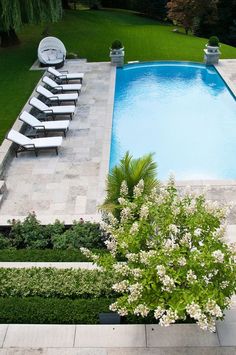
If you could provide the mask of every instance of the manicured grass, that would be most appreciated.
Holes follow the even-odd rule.
[[[156,21],[139,16],[131,12],[119,11],[103,11],[67,11],[64,16],[63,20],[50,26],[50,34],[59,37],[64,43],[68,52],[78,52],[80,57],[89,59],[87,61],[108,61],[109,46],[114,39],[119,39],[124,43],[126,51],[126,61],[135,60],[145,61],[158,60],[178,60],[203,61],[203,48],[207,39],[202,39],[191,36],[187,36],[182,33],[176,33],[172,32],[173,26],[162,24],[158,24]],[[0,91],[0,118],[1,122],[0,129],[0,141],[2,140],[6,132],[12,125],[25,103],[42,73],[40,72],[29,72],[29,68],[33,63],[37,56],[37,48],[38,44],[41,39],[41,34],[45,26],[38,26],[28,25],[18,34],[22,42],[19,46],[8,49],[0,49],[0,66],[1,70]],[[236,48],[224,45],[221,46],[222,58],[236,58]]]
[[[88,262],[89,260],[78,250],[63,250],[43,249],[45,250],[37,249],[21,249],[17,250],[13,249],[4,249],[0,251],[0,262]],[[96,253],[100,252],[101,253],[107,251],[100,250],[96,250]]]

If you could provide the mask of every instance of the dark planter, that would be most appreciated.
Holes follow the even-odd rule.
[[[119,314],[114,312],[115,313],[111,313],[112,312],[108,313],[99,313],[99,318],[100,324],[120,324],[121,318],[120,320],[120,316]]]

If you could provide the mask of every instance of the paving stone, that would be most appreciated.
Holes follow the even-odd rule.
[[[191,347],[186,348],[182,347],[177,347],[179,348],[165,348],[143,349],[128,349],[130,350],[122,349],[108,349],[107,355],[161,355],[235,355],[236,351],[236,348],[222,347],[193,347],[195,348]]]
[[[193,324],[176,324],[169,327],[163,327],[159,325],[146,325],[147,339],[147,347],[169,347],[202,346],[219,346],[219,341],[216,333],[212,333],[206,332],[200,329],[197,325]]]
[[[217,322],[217,331],[221,347],[222,346],[235,346],[236,348],[236,322],[227,322],[223,321],[221,322]]]
[[[20,348],[24,347],[28,348],[53,347],[59,348],[62,347],[73,347],[74,342],[75,330],[75,325],[9,325],[5,340],[2,346],[7,348],[18,347]]]
[[[70,129],[57,157],[54,152],[42,152],[37,159],[33,154],[21,154],[17,159],[13,159],[9,167],[5,172],[6,182],[9,192],[7,198],[2,204],[0,211],[0,220],[5,225],[8,217],[26,216],[28,212],[34,210],[37,215],[46,215],[49,222],[55,219],[55,215],[64,215],[66,219],[79,218],[81,214],[90,218],[91,214],[97,215],[96,206],[102,203],[102,192],[93,190],[95,195],[91,193],[87,196],[88,186],[96,186],[96,182],[101,174],[101,169],[105,169],[104,176],[108,173],[108,164],[101,166],[100,162],[105,159],[103,146],[110,140],[112,121],[112,110],[107,113],[107,108],[114,99],[115,69],[108,63],[85,63],[78,68],[78,62],[68,61],[63,69],[70,71],[84,71],[85,75],[81,93],[74,117],[70,124]],[[80,187],[80,192],[70,188],[72,184]],[[94,200],[94,209],[90,206]],[[110,126],[110,131],[103,129]],[[104,185],[99,185],[99,188],[104,189]],[[80,195],[84,198],[76,198]]]
[[[9,325],[2,325],[4,324],[0,325],[0,347],[2,347],[5,337],[8,326]]]
[[[76,328],[75,347],[85,348],[88,347],[94,348],[105,347],[121,347],[119,348],[128,347],[132,347],[137,348],[146,346],[145,329],[145,325],[88,325],[90,326],[82,325],[77,325]]]

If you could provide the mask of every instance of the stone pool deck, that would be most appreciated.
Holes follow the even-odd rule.
[[[108,172],[113,108],[115,76],[115,68],[108,63],[88,63],[84,61],[68,61],[63,69],[73,72],[84,72],[85,74],[81,92],[74,117],[70,124],[70,128],[57,157],[53,151],[40,151],[37,159],[33,153],[21,153],[18,158],[13,158],[3,177],[7,187],[7,195],[0,208],[0,225],[5,225],[10,218],[24,218],[30,211],[35,211],[41,223],[51,223],[57,218],[70,225],[76,219],[82,218],[86,220],[97,220],[99,216],[97,210],[98,205],[103,201],[106,177]]]
[[[0,207],[0,225],[7,225],[9,220],[14,218],[23,219],[30,212],[35,211],[38,218],[42,223],[52,223],[57,218],[70,225],[75,219],[82,218],[86,220],[99,220],[100,216],[97,208],[103,200],[105,193],[105,182],[108,171],[109,163],[111,133],[115,82],[115,68],[108,63],[88,63],[84,61],[71,61],[67,62],[64,68],[70,72],[81,71],[85,73],[82,89],[75,115],[70,124],[70,129],[57,157],[52,151],[40,152],[39,157],[35,157],[33,153],[21,153],[18,158],[14,158],[5,170],[1,179],[5,181],[7,189],[7,194]],[[236,181],[202,181],[192,181],[176,182],[180,189],[189,184],[195,192],[202,192],[207,185],[207,198],[225,203],[234,202],[234,206],[228,220],[231,240],[236,240]],[[236,96],[236,59],[220,60],[216,68],[232,91]],[[0,198],[1,196],[1,180],[0,182]]]

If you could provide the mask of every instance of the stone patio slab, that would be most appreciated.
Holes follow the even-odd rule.
[[[190,347],[199,346],[208,346],[206,347],[214,346],[218,346],[219,342],[217,334],[202,331],[197,325],[193,324],[176,324],[173,326],[167,327],[163,327],[159,325],[146,325],[147,339],[147,347],[185,347],[192,346]]]
[[[97,348],[101,347],[102,348],[117,347],[121,348],[126,347],[132,347],[137,348],[146,346],[145,325],[88,325],[77,325],[76,328],[75,347],[86,348],[86,347]]]
[[[3,344],[6,334],[8,326],[9,325],[3,325],[5,324],[1,325],[0,326],[0,347],[4,346],[3,345]]]
[[[74,343],[75,329],[75,325],[9,325],[7,332],[6,337],[2,346],[8,348],[16,347],[23,348],[21,347],[32,348],[36,348],[43,347],[41,348],[52,347],[58,348],[63,347],[73,347]]]
[[[236,322],[218,322],[217,325],[217,331],[221,347],[222,346],[235,346],[236,348]]]

